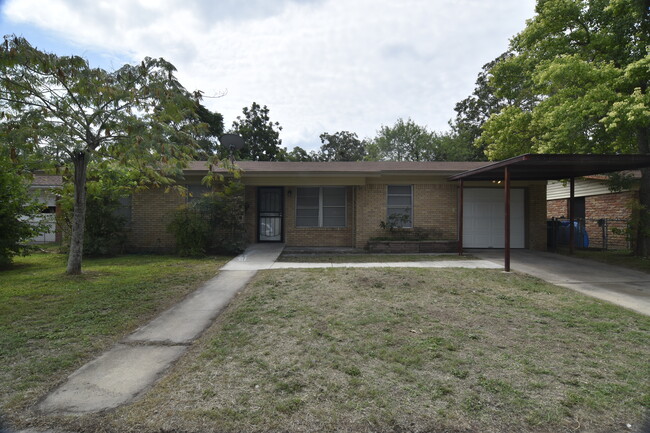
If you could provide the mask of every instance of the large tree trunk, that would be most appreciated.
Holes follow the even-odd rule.
[[[645,168],[641,170],[641,176],[639,192],[638,226],[636,227],[637,231],[635,251],[635,255],[645,257],[650,255],[650,168]],[[640,128],[637,132],[638,147],[639,153],[644,154],[650,153],[650,128]]]
[[[74,202],[72,228],[70,248],[67,267],[67,274],[75,275],[81,273],[83,250],[83,244],[85,228],[86,198],[86,184],[87,170],[89,159],[89,155],[84,152],[79,152],[74,154],[73,162],[74,170]]]

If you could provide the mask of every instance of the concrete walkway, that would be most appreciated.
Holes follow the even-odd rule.
[[[94,412],[114,408],[127,403],[141,395],[154,384],[176,360],[185,352],[192,341],[199,337],[231,300],[233,296],[249,282],[256,272],[252,270],[222,270],[219,274],[183,300],[147,324],[137,330],[98,358],[90,362],[69,376],[66,382],[53,391],[38,405],[38,409],[44,412],[75,413]],[[272,262],[280,254],[281,248],[277,247],[277,255],[266,255]]]
[[[646,315],[650,315],[650,274],[594,261],[550,253],[517,249],[511,251],[511,269],[540,278],[550,283],[571,289],[587,295],[611,302]],[[503,250],[467,250],[468,253],[485,260],[488,260],[503,267]]]
[[[426,261],[404,262],[378,262],[356,263],[311,263],[289,262],[277,262],[272,264],[268,269],[293,269],[316,268],[374,268],[378,267],[391,268],[468,268],[499,269],[503,267],[486,260],[441,260],[439,261]]]
[[[428,261],[404,262],[382,262],[354,263],[330,263],[318,262],[314,263],[304,262],[277,262],[276,260],[282,251],[283,245],[279,247],[282,244],[269,243],[267,244],[257,244],[250,247],[241,255],[237,257],[225,265],[221,270],[246,270],[251,271],[271,269],[297,269],[320,268],[372,268],[379,267],[402,268],[448,268],[452,267],[461,268],[474,268],[497,269],[503,267],[490,261],[482,260],[450,260]]]

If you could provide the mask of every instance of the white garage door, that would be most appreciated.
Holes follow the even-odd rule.
[[[504,248],[504,236],[505,212],[504,189],[465,188],[463,194],[464,209],[463,214],[463,248]],[[511,209],[510,244],[511,248],[525,248],[524,227],[524,189],[511,189]]]

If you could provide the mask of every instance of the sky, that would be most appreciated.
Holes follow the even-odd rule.
[[[470,95],[482,66],[507,50],[509,39],[523,29],[526,21],[534,15],[535,0],[137,0],[0,0],[0,33],[22,36],[39,49],[61,55],[80,55],[88,59],[91,65],[109,70],[150,57],[163,57],[177,68],[177,76],[187,89],[204,91],[206,107],[223,115],[228,129],[244,107],[256,103],[268,106],[271,120],[281,123],[283,146],[316,150],[321,144],[319,137],[323,132],[351,131],[363,138],[373,138],[382,126],[392,126],[398,118],[409,119],[432,130],[446,131],[456,103]]]

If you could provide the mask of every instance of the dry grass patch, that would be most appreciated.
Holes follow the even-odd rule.
[[[237,299],[192,350],[142,401],[102,417],[102,425],[115,431],[150,432],[166,431],[211,432],[333,431],[558,432],[627,432],[626,422],[636,427],[649,403],[650,318],[521,275],[482,270],[434,269],[328,269],[260,272],[252,284]]]

